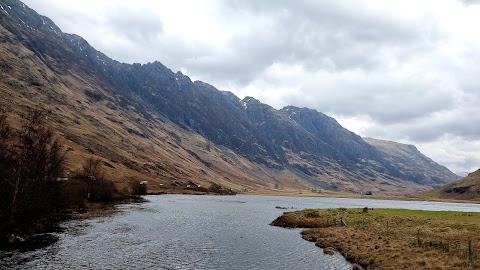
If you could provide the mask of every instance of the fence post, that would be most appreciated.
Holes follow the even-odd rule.
[[[469,239],[468,244],[468,251],[469,261],[472,262],[473,260],[472,243],[471,239]]]
[[[420,247],[421,242],[420,235],[420,229],[417,229],[417,242]]]

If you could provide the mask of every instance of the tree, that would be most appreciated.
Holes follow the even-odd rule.
[[[102,168],[102,162],[99,158],[91,157],[85,162],[85,163],[82,168],[83,169],[82,173],[87,176],[97,179],[102,179],[104,175]]]
[[[51,130],[45,126],[43,113],[38,112],[32,112],[26,119],[18,135],[19,143],[15,153],[18,153],[15,159],[13,170],[16,175],[15,184],[16,188],[14,193],[19,201],[16,204],[14,198],[12,201],[12,217],[18,209],[22,213],[31,217],[43,218],[51,214],[55,209],[55,201],[58,184],[58,179],[64,172],[65,152]]]
[[[4,195],[8,203],[3,212],[8,223],[9,229],[26,230],[30,226],[36,226],[56,211],[59,188],[58,178],[64,173],[65,152],[60,143],[51,130],[45,126],[43,113],[35,112],[29,114],[23,122],[20,130],[12,136],[10,145],[6,144],[10,136],[1,140],[3,152],[2,160],[2,181],[5,187]],[[6,129],[3,115],[0,119],[0,130],[10,130],[9,126]]]
[[[88,201],[93,202],[100,202],[105,203],[114,201],[115,197],[118,192],[115,185],[112,181],[105,179],[104,172],[101,159],[93,156],[86,160],[85,164],[82,166],[82,170],[75,178],[86,183],[87,187],[87,197]]]
[[[90,199],[91,195],[94,190],[94,187],[97,182],[102,181],[103,177],[103,174],[101,160],[92,156],[88,159],[87,159],[85,163],[82,167],[82,171],[80,177],[87,185],[87,198]]]

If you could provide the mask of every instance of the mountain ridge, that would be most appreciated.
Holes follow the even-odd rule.
[[[143,166],[157,166],[161,159],[137,153],[131,146],[123,146],[124,141],[139,142],[163,153],[151,151],[151,155],[169,156],[171,173],[162,175],[162,182],[167,178],[198,178],[205,184],[211,179],[242,190],[247,182],[249,188],[280,186],[306,189],[319,187],[336,191],[363,192],[372,190],[380,192],[409,193],[417,189],[425,189],[454,180],[455,176],[445,171],[443,176],[432,179],[433,171],[420,176],[388,159],[384,151],[366,142],[359,136],[343,128],[334,119],[314,110],[290,106],[277,110],[251,97],[240,99],[230,92],[220,91],[207,83],[194,81],[180,72],[173,72],[158,61],[145,64],[127,64],[118,62],[97,51],[82,38],[73,34],[65,34],[49,19],[36,13],[19,1],[4,0],[11,11],[0,19],[1,27],[2,60],[0,66],[8,82],[1,87],[3,93],[10,96],[1,104],[19,114],[32,106],[50,110],[57,123],[52,125],[68,140],[85,148],[87,153],[99,155],[130,170],[155,181],[159,176]],[[192,162],[197,167],[194,171],[188,168]],[[213,157],[208,149],[217,149]],[[181,144],[187,141],[192,143],[187,147]],[[19,45],[23,46],[19,52],[14,52]],[[214,174],[210,179],[203,172]],[[214,166],[219,158],[223,164]]]

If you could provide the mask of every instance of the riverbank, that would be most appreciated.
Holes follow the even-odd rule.
[[[98,217],[111,215],[117,212],[117,205],[129,203],[142,203],[148,201],[140,196],[130,196],[106,203],[97,203],[89,202],[78,208],[66,209],[50,217],[42,223],[42,226],[30,231],[26,233],[5,235],[0,238],[0,250],[8,251],[15,250],[26,251],[41,248],[55,243],[58,239],[54,234],[58,232],[62,231],[60,224],[69,220],[94,218]]]
[[[222,186],[218,184],[213,184],[207,188],[189,181],[188,185],[155,186],[148,187],[147,195],[160,195],[173,194],[196,195],[235,195],[238,193],[230,189]]]
[[[324,248],[333,248],[341,253],[350,261],[368,269],[456,269],[480,269],[480,213],[476,213],[445,211],[427,211],[396,209],[350,209],[340,208],[323,210],[311,209],[285,213],[274,221],[272,225],[284,227],[301,228],[310,228],[302,232],[302,237],[309,241],[315,242],[317,246]]]

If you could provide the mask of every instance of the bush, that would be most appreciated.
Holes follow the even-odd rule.
[[[113,181],[107,180],[102,178],[98,179],[79,173],[70,179],[68,182],[72,182],[66,185],[74,195],[79,198],[83,198],[86,202],[105,203],[114,202],[118,191]]]
[[[132,195],[140,196],[141,195],[146,195],[147,193],[147,185],[145,184],[140,184],[140,182],[132,179],[129,183],[130,184],[131,194]]]
[[[61,181],[61,189],[62,191],[61,196],[62,196],[61,200],[63,203],[62,208],[66,209],[69,208],[86,208],[88,192],[87,184],[79,179],[72,178],[67,181]]]

